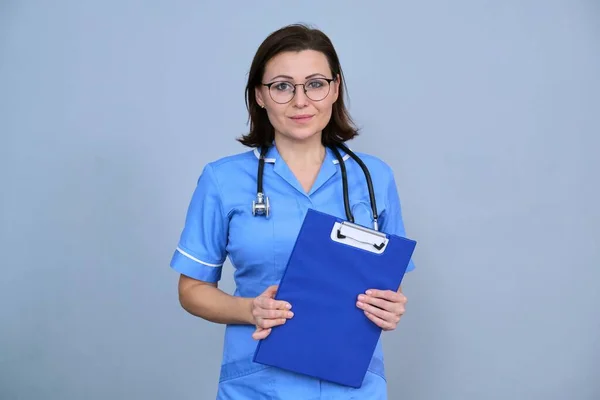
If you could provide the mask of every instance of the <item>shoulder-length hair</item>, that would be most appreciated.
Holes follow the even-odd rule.
[[[337,101],[333,104],[331,119],[322,132],[322,143],[327,146],[353,139],[358,134],[358,130],[355,126],[344,103],[345,81],[339,59],[331,40],[321,31],[302,24],[292,24],[284,27],[270,34],[259,47],[252,62],[245,91],[245,101],[249,116],[250,129],[249,133],[237,139],[242,144],[251,147],[270,146],[274,139],[274,129],[269,120],[266,112],[258,105],[255,95],[255,88],[261,85],[266,65],[269,60],[280,53],[290,51],[314,50],[322,53],[326,56],[333,78],[340,77],[339,93]]]

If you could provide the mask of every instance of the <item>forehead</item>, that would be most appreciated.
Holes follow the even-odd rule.
[[[309,50],[303,50],[299,52],[284,52],[277,55],[267,62],[265,69],[264,78],[268,80],[279,75],[285,75],[290,76],[299,81],[305,80],[306,76],[318,73],[328,76],[331,75],[329,64],[325,55],[319,51]]]

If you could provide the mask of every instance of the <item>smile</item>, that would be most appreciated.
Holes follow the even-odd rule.
[[[290,117],[294,122],[301,123],[305,123],[309,121],[313,118],[313,115],[298,115]]]

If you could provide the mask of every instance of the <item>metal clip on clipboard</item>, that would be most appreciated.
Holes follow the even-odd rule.
[[[384,233],[355,224],[347,221],[337,222],[333,225],[330,236],[332,240],[336,242],[365,250],[377,254],[381,254],[384,252],[389,240],[388,239],[385,233]]]

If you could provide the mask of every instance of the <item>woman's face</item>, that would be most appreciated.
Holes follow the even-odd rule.
[[[287,52],[281,53],[271,59],[266,65],[262,83],[267,84],[273,83],[270,89],[262,85],[257,88],[255,93],[258,104],[266,109],[269,119],[275,130],[275,137],[283,136],[294,141],[303,141],[319,136],[319,142],[321,133],[331,118],[333,103],[337,100],[339,91],[339,78],[329,84],[325,79],[332,79],[331,72],[326,56],[320,52],[312,50],[304,50],[299,52]],[[306,84],[302,86],[297,84]]]

